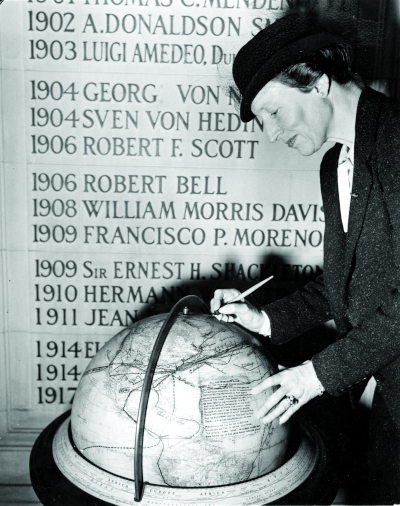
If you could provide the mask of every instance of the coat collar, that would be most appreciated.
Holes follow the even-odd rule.
[[[385,98],[384,95],[369,88],[365,88],[360,96],[357,110],[356,121],[354,156],[354,172],[348,231],[346,243],[345,264],[345,277],[350,272],[354,252],[362,227],[369,196],[372,184],[372,172],[370,166],[370,161],[376,141],[380,110]]]
[[[362,92],[359,99],[356,116],[355,137],[355,149],[361,162],[367,162],[371,157],[376,139],[379,120],[379,115],[381,106],[386,97],[385,95],[370,88],[366,87]]]

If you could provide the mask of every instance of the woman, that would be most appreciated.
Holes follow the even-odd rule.
[[[400,113],[397,103],[365,86],[351,70],[350,49],[339,34],[308,16],[290,15],[277,21],[259,33],[241,49],[234,62],[233,75],[241,94],[241,118],[245,123],[256,116],[263,121],[270,142],[280,140],[305,157],[318,151],[326,141],[336,141],[336,145],[325,154],[320,170],[321,189],[325,214],[324,274],[296,293],[258,310],[246,302],[222,305],[240,293],[236,290],[216,290],[210,310],[219,312],[218,319],[238,323],[250,330],[269,337],[272,344],[280,344],[305,331],[333,318],[340,335],[339,339],[304,364],[280,371],[253,389],[256,394],[274,385],[280,385],[257,415],[267,424],[278,416],[283,424],[305,403],[324,392],[337,397],[373,375],[377,381],[372,410],[369,446],[370,500],[372,504],[400,503],[400,158]]]

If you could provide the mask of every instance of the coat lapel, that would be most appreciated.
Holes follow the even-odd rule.
[[[372,176],[367,168],[357,155],[355,149],[354,160],[354,169],[352,195],[350,208],[348,230],[346,241],[345,258],[345,279],[348,276],[351,266],[353,255],[362,227],[370,193],[372,184]]]
[[[357,110],[355,143],[354,158],[354,169],[351,204],[350,208],[348,232],[346,241],[344,278],[347,279],[350,273],[356,245],[361,232],[373,180],[369,162],[376,139],[379,115],[380,109],[385,96],[367,87],[361,94]]]
[[[328,160],[324,160],[323,169],[323,173],[321,173],[321,189],[324,203],[326,224],[334,233],[326,239],[334,241],[332,245],[337,244],[337,237],[339,233],[344,240],[345,236],[343,229],[340,208],[337,174],[337,169],[339,157],[342,145],[337,143],[330,152]]]
[[[346,234],[344,233],[341,216],[338,188],[337,173],[338,160],[342,145],[337,143],[332,149],[327,152],[321,165],[321,191],[323,200],[325,215],[324,258],[324,274],[331,298],[331,306],[335,314],[341,314],[344,310],[343,299],[345,288],[345,280],[343,276],[344,270],[344,261],[346,242]]]

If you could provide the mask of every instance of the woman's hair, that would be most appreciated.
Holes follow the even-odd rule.
[[[364,81],[352,70],[353,50],[350,45],[343,43],[333,43],[304,58],[300,62],[293,64],[277,75],[274,79],[279,82],[290,87],[301,89],[304,92],[310,92],[314,87],[321,76],[325,74],[328,76],[330,84],[332,80],[343,85],[351,83],[361,88],[364,88]]]

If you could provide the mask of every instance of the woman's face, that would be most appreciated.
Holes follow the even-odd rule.
[[[281,139],[288,147],[297,149],[301,155],[308,156],[318,151],[327,139],[328,133],[328,127],[331,117],[331,109],[328,101],[325,100],[316,87],[308,93],[303,92],[299,89],[290,87],[275,81],[270,81],[258,94],[253,101],[251,108],[253,113],[262,120],[268,137],[271,143]]]

